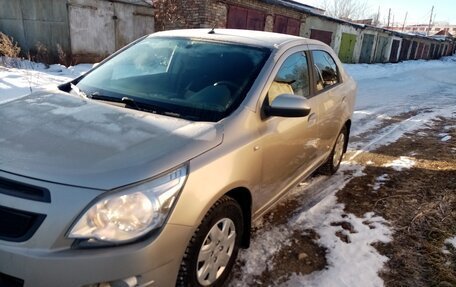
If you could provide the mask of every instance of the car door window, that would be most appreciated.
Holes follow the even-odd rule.
[[[315,86],[317,92],[327,89],[339,83],[340,82],[339,77],[337,66],[333,58],[325,51],[316,50],[312,51],[312,55],[314,63],[314,68],[316,81]]]
[[[304,52],[298,52],[290,56],[284,61],[269,89],[268,94],[268,99],[270,104],[279,94],[292,94],[302,96],[308,98],[310,93],[309,92],[309,79],[308,64],[306,56]]]

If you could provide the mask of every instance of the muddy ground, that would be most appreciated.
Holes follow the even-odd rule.
[[[374,245],[380,254],[387,256],[389,260],[380,274],[386,286],[456,286],[456,250],[451,246],[445,246],[450,252],[442,252],[445,240],[456,235],[456,119],[439,119],[412,134],[407,134],[397,141],[369,152],[364,152],[355,156],[349,153],[345,159],[354,157],[353,161],[365,167],[363,176],[353,177],[344,188],[337,192],[338,202],[345,204],[345,212],[354,214],[361,218],[366,212],[374,212],[387,220],[391,225],[393,232],[393,240],[389,243],[379,243]],[[279,251],[275,253],[266,270],[260,275],[255,276],[250,284],[266,286],[278,285],[294,273],[305,275],[326,268],[325,248],[315,243],[318,234],[311,229],[304,232],[292,232],[289,244],[282,245]],[[289,219],[303,210],[303,199],[301,195],[296,195],[284,200],[264,218],[271,225],[284,225]],[[404,156],[414,159],[415,164],[412,168],[399,171],[382,165]],[[334,234],[347,244],[351,244],[348,234],[355,232],[349,222],[333,222],[347,231]],[[239,260],[233,276],[237,277],[241,273],[243,262]],[[261,226],[252,236],[261,236]],[[379,177],[385,178],[383,182],[378,180]]]

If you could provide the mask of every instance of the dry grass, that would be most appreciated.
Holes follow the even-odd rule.
[[[383,254],[390,258],[381,276],[385,281],[385,286],[456,286],[456,253],[443,254],[442,250],[446,239],[456,235],[456,142],[455,119],[440,119],[434,127],[425,129],[425,136],[409,135],[392,144],[360,157],[360,161],[373,163],[364,170],[367,175],[353,180],[341,191],[337,194],[340,201],[345,203],[347,211],[361,216],[366,212],[373,211],[387,219],[392,225],[394,232],[393,241],[387,244],[376,244],[377,249]],[[386,159],[396,158],[402,155],[414,156],[417,163],[412,169],[399,172],[382,166]],[[377,177],[387,173],[389,180],[376,192],[372,189]],[[453,126],[452,130],[446,131],[452,135],[452,140],[445,142],[440,141],[439,133],[443,131],[445,126]]]
[[[0,64],[7,67],[9,66],[13,66],[15,67],[17,63],[16,63],[15,59],[20,55],[21,49],[11,36],[10,37],[5,34],[1,32],[0,33],[0,53],[1,59]]]
[[[35,46],[35,50],[33,52],[32,60],[35,62],[42,63],[46,64],[48,66],[50,63],[50,55],[48,49],[46,45],[40,42],[37,42]]]
[[[69,58],[65,52],[60,44],[56,44],[58,58],[59,64],[61,64],[65,66],[69,66],[70,63]]]

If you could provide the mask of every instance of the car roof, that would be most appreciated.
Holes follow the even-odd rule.
[[[278,49],[286,45],[301,44],[314,44],[321,45],[322,43],[318,41],[302,37],[284,34],[270,32],[236,29],[221,29],[217,28],[213,29],[213,34],[211,28],[189,29],[163,31],[151,34],[151,37],[159,36],[192,38],[208,40],[230,42],[247,45],[274,49]]]

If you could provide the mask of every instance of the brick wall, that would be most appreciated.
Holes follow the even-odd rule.
[[[155,20],[156,30],[157,31],[187,28],[198,28],[203,27],[204,23],[207,22],[206,16],[207,14],[207,2],[212,2],[209,0],[157,0],[154,5],[156,10]]]
[[[284,7],[269,4],[256,0],[158,0],[156,6],[157,13],[155,22],[157,31],[164,30],[186,28],[205,28],[212,27],[225,28],[226,26],[228,13],[230,5],[234,5],[257,10],[266,14],[265,31],[272,31],[274,26],[274,16],[279,15],[289,17],[298,20],[303,24],[306,18],[306,14]]]

